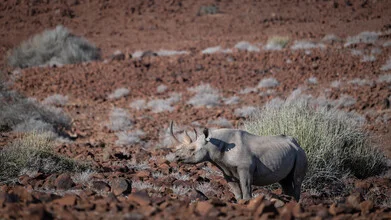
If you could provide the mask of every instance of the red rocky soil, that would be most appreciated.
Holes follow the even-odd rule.
[[[64,218],[68,219],[117,218],[133,219],[218,218],[317,218],[387,219],[391,217],[391,181],[388,175],[361,180],[349,179],[352,189],[331,198],[305,191],[300,204],[282,195],[279,189],[272,191],[257,187],[254,192],[262,195],[247,202],[235,202],[224,179],[211,164],[199,164],[195,166],[180,166],[164,158],[170,150],[161,146],[161,135],[171,119],[179,125],[189,125],[196,121],[201,127],[218,118],[226,118],[237,128],[245,118],[234,115],[236,109],[246,106],[261,106],[276,97],[287,98],[295,88],[306,87],[305,93],[337,101],[343,94],[352,96],[357,102],[342,109],[363,115],[370,124],[366,127],[380,137],[379,144],[390,157],[391,83],[378,80],[379,76],[391,73],[380,69],[390,58],[391,47],[386,47],[382,44],[391,40],[391,5],[388,0],[378,1],[250,1],[85,1],[72,0],[68,1],[1,1],[0,6],[0,55],[4,60],[6,52],[27,38],[45,29],[61,24],[94,43],[102,49],[104,61],[54,67],[38,67],[14,71],[3,62],[2,69],[14,80],[13,88],[27,96],[42,100],[55,93],[69,96],[69,102],[61,108],[73,119],[71,134],[78,136],[73,142],[58,144],[56,149],[62,154],[91,163],[97,170],[87,183],[74,183],[70,174],[21,176],[17,184],[0,186],[0,218]],[[115,133],[105,126],[109,121],[109,113],[115,107],[127,109],[134,124],[130,131],[141,130],[145,133],[140,143],[117,147]],[[239,96],[238,104],[196,108],[186,102],[195,94],[187,89],[207,82],[225,98]],[[173,105],[174,110],[155,113],[149,109],[139,110],[129,107],[130,103],[138,99],[150,100],[169,97],[171,91],[182,94],[180,101]],[[325,49],[290,50],[295,40],[311,40],[319,43],[326,34],[336,34],[341,40],[325,43]],[[247,52],[234,49],[232,53],[201,54],[206,47],[232,48],[240,41],[247,41],[259,46],[261,52]],[[345,39],[365,31],[381,32],[378,41],[370,44],[362,43],[344,47]],[[161,49],[190,51],[185,55],[163,57],[151,56],[132,58],[128,55],[138,51],[157,51]],[[262,50],[269,36],[287,36],[291,39],[287,48],[279,51]],[[258,95],[269,90],[262,88],[247,94],[238,93],[243,89],[256,86],[263,78],[276,78],[280,83],[270,94]],[[350,49],[369,51],[374,48],[382,49],[373,62],[361,62],[362,56],[353,56]],[[217,5],[220,13],[209,15],[198,15],[201,5]],[[115,100],[108,99],[109,94],[121,87],[129,88],[130,94]],[[190,191],[184,195],[174,194],[172,186],[190,187]],[[211,187],[204,194],[192,189],[201,182]],[[125,59],[114,60],[110,57],[116,49],[125,53]],[[1,146],[13,139],[13,134],[2,134]],[[355,78],[365,79],[369,83],[362,85],[348,83]],[[168,86],[166,91],[158,93],[156,89],[161,84]],[[340,87],[332,87],[331,82],[337,80],[343,82]],[[317,84],[311,84],[306,81],[311,77],[317,77]],[[170,173],[179,173],[188,178],[178,178]],[[143,190],[139,183],[151,184]],[[145,164],[141,168],[134,164]],[[163,175],[152,176],[158,172]]]

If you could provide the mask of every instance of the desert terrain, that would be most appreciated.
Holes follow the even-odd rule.
[[[251,219],[255,218],[308,219],[391,219],[391,213],[391,126],[391,4],[388,0],[280,1],[175,1],[136,1],[71,0],[67,1],[0,1],[0,52],[2,79],[7,88],[38,102],[61,109],[71,120],[70,127],[61,129],[60,136],[54,143],[54,151],[60,155],[87,164],[84,171],[47,173],[29,170],[21,173],[14,181],[0,181],[0,219],[185,219]],[[215,166],[207,162],[194,165],[180,165],[173,160],[173,143],[168,131],[169,121],[174,121],[178,137],[185,130],[209,128],[241,128],[254,111],[268,103],[280,103],[295,92],[321,103],[355,115],[365,124],[361,127],[373,135],[375,143],[385,155],[387,168],[379,174],[364,178],[351,176],[338,180],[343,186],[330,184],[318,190],[303,189],[300,203],[283,194],[279,187],[253,187],[254,198],[249,201],[236,200],[222,174]],[[8,64],[7,57],[21,42],[47,29],[54,29],[58,25],[62,25],[101,49],[101,59],[84,63],[16,68]],[[28,133],[13,129],[1,129],[0,150]],[[0,96],[1,105],[5,105],[7,99]]]

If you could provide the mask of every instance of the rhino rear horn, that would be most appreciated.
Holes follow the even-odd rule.
[[[170,133],[171,137],[175,140],[176,143],[180,144],[181,143],[175,136],[173,130],[173,121],[171,121],[170,124]]]

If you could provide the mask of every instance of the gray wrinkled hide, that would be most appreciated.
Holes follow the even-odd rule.
[[[278,182],[282,187],[284,193],[294,197],[298,202],[300,198],[301,185],[307,170],[307,159],[304,151],[294,138],[285,135],[273,136],[257,136],[241,130],[229,129],[224,129],[212,130],[205,129],[203,134],[193,141],[188,137],[184,143],[180,143],[176,148],[176,160],[180,162],[193,164],[208,161],[218,167],[223,173],[232,190],[235,195],[236,199],[250,199],[252,194],[251,185],[263,186]]]

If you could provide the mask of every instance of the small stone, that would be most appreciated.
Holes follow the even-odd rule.
[[[122,194],[128,194],[130,193],[132,189],[131,188],[131,183],[127,180],[123,178],[119,178],[111,181],[110,186],[111,186],[111,190],[114,194],[114,195],[118,196]]]
[[[92,186],[92,188],[99,191],[108,192],[110,191],[110,187],[106,182],[102,181],[93,181]]]
[[[282,201],[278,199],[274,198],[273,197],[270,201],[274,203],[275,208],[279,208],[285,205],[286,204]]]
[[[45,208],[43,204],[30,204],[28,207],[27,212],[25,218],[32,219],[51,219],[53,218],[51,214],[45,210]]]
[[[148,195],[147,192],[143,191],[139,191],[134,193],[133,193],[128,196],[128,200],[131,201],[135,202],[142,206],[150,205],[151,204],[151,200]]]
[[[116,51],[115,51],[111,57],[111,60],[116,60],[118,61],[125,60],[125,54],[118,50]]]
[[[55,187],[58,188],[56,189],[67,190],[71,188],[75,185],[71,178],[72,177],[68,174],[62,174],[56,178],[55,183]]]
[[[62,206],[73,206],[75,203],[77,198],[76,195],[67,195],[62,198],[54,200],[53,203],[56,203]]]
[[[360,193],[355,193],[351,194],[351,195],[347,197],[347,203],[354,208],[358,210],[360,210],[360,203],[362,200]]]
[[[278,212],[276,208],[275,208],[273,203],[267,200],[264,200],[259,206],[256,211],[255,214],[255,216],[260,216],[265,213],[269,213],[268,212],[277,214]]]
[[[362,202],[361,202],[359,206],[360,206],[360,208],[362,215],[364,215],[369,214],[372,209],[373,209],[374,205],[372,201],[371,200],[367,200]]]
[[[208,200],[208,197],[206,196],[201,192],[197,190],[194,189],[193,188],[189,194],[189,199],[192,201],[196,200],[197,201],[204,201]]]
[[[264,199],[264,195],[261,195],[257,197],[250,200],[248,206],[247,204],[247,208],[251,211],[255,211],[257,209]]]
[[[196,208],[197,212],[201,214],[201,216],[205,216],[214,208],[212,204],[211,204],[207,201],[200,201],[202,202],[198,202]]]
[[[137,176],[137,177],[142,179],[150,176],[150,172],[148,171],[142,170],[144,171],[141,171],[137,172],[135,176]]]

